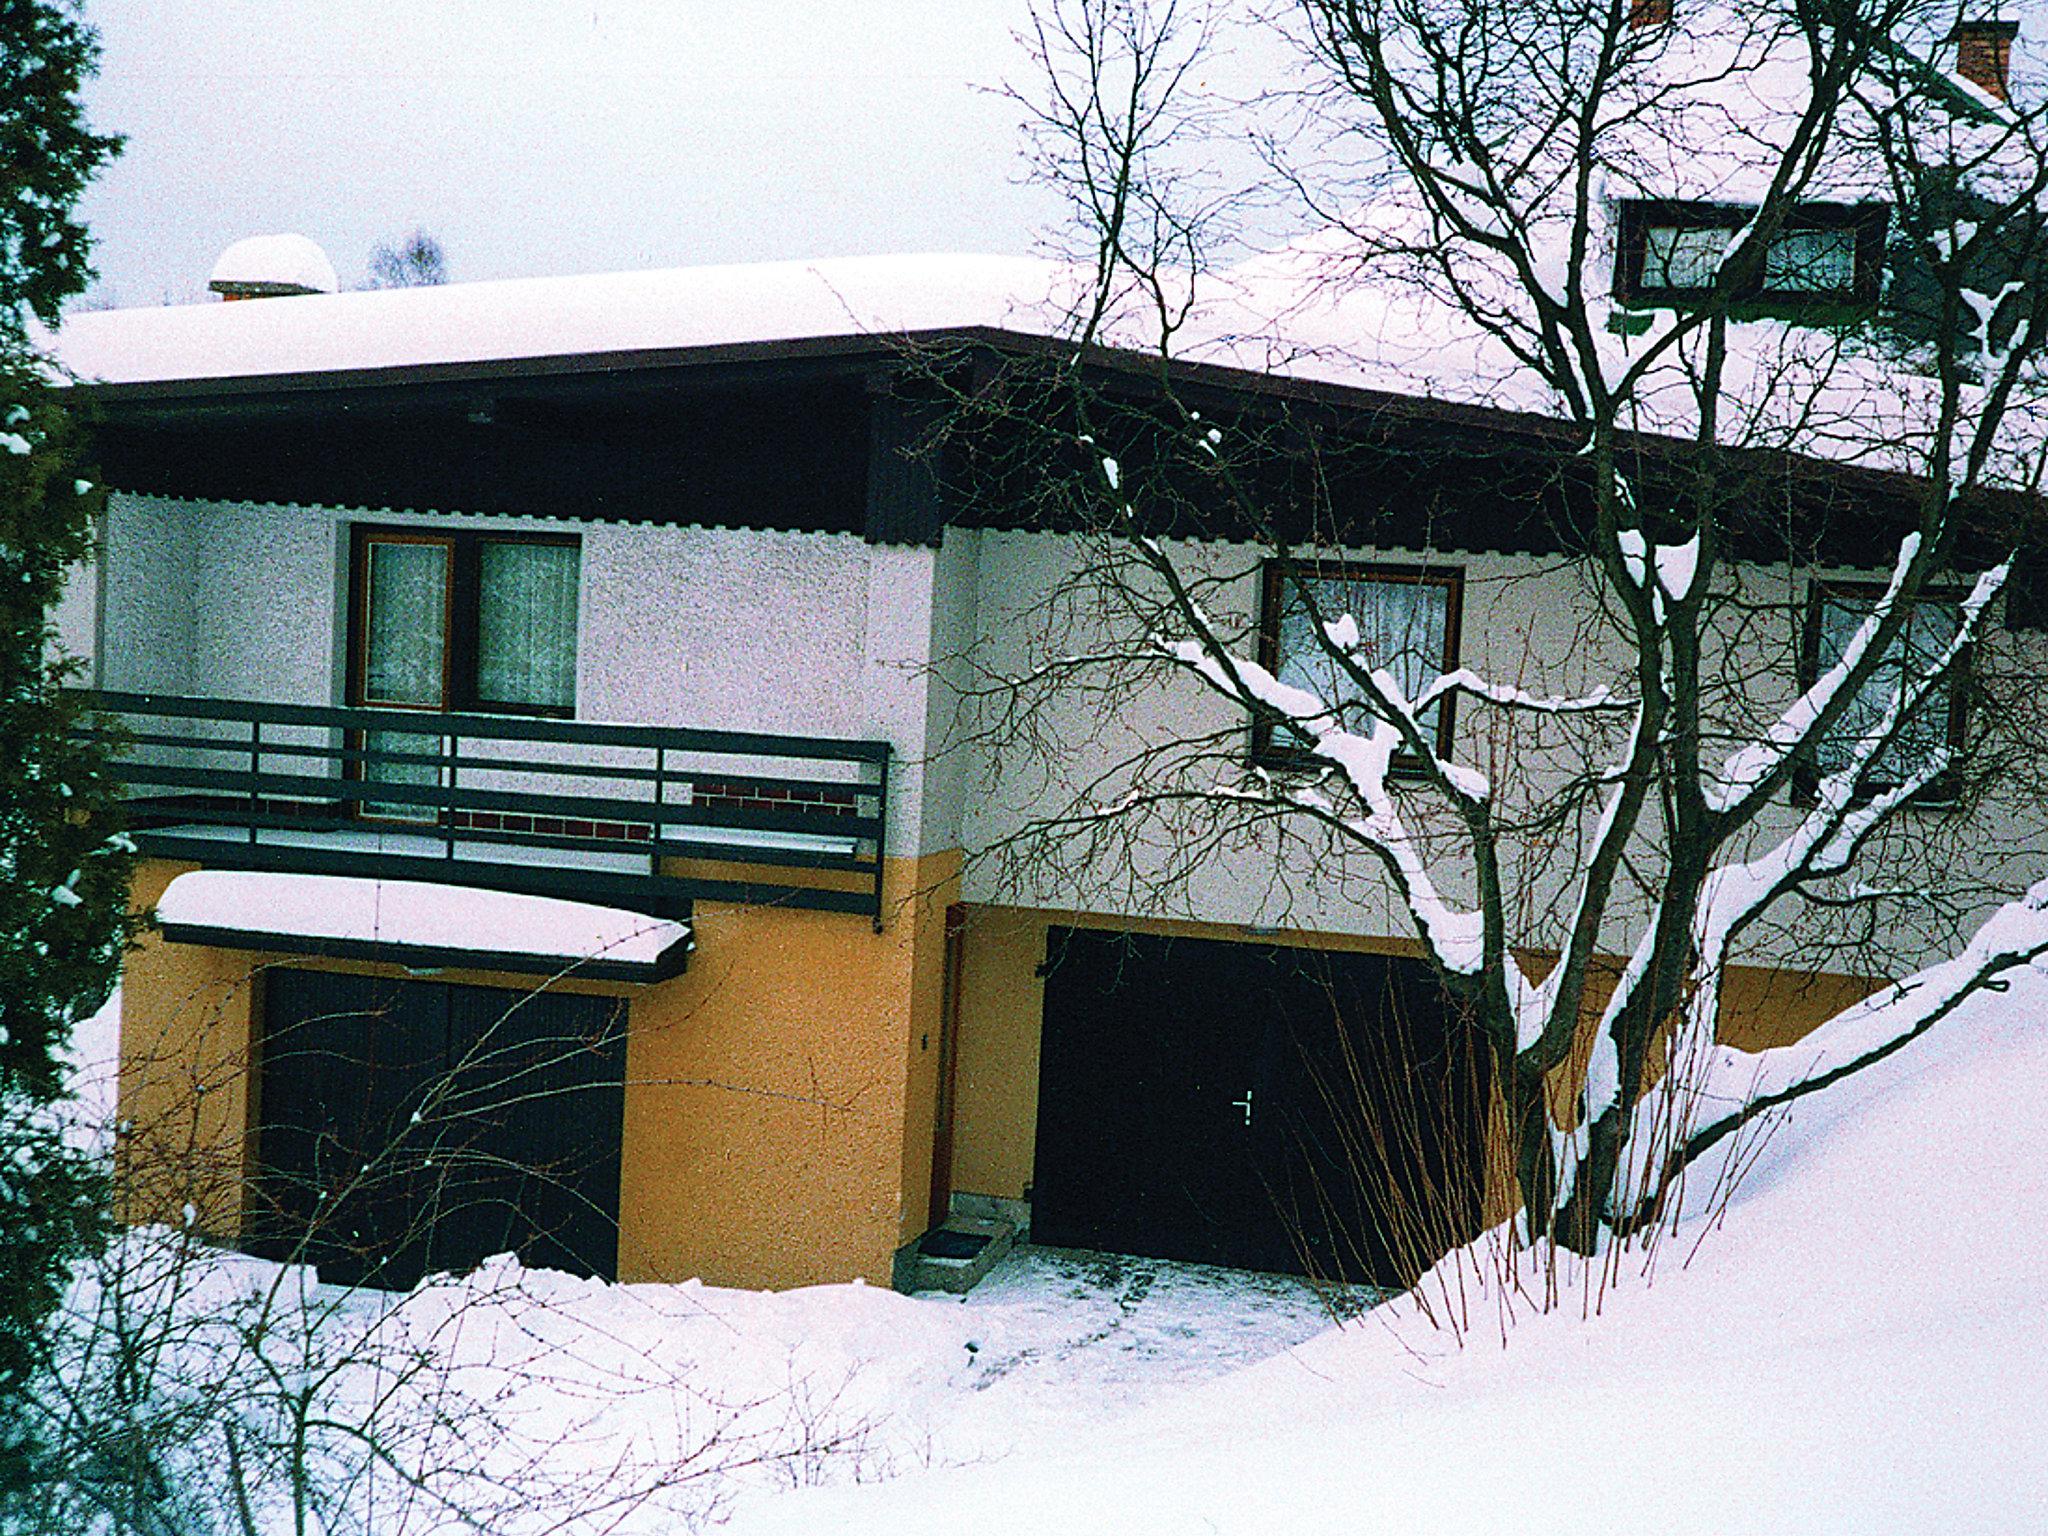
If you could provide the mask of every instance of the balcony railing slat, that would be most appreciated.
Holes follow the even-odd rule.
[[[102,718],[83,721],[79,734],[118,745],[117,771],[127,782],[144,851],[225,867],[408,877],[604,900],[670,916],[686,913],[691,897],[868,913],[879,923],[890,745],[877,742],[532,718],[218,700],[143,693],[98,693],[85,700]],[[860,889],[848,889],[766,877],[775,868],[867,876]],[[434,750],[415,752],[368,747],[373,731],[428,739]],[[664,867],[685,860],[740,866],[733,878],[707,879]],[[776,769],[790,763],[818,764],[818,778]],[[405,772],[428,783],[378,777],[379,770]],[[193,721],[193,735],[162,727],[169,721]],[[325,731],[328,740],[291,739]],[[521,743],[546,749],[525,757]],[[293,771],[301,763],[330,772]]]
[[[617,821],[833,836],[872,837],[881,832],[881,819],[828,811],[766,811],[696,804],[433,785],[149,764],[127,764],[120,771],[129,784],[168,788],[208,789],[247,796],[293,799],[329,798],[359,804],[415,805],[428,809],[505,812],[557,819]],[[402,817],[377,819],[405,826]],[[541,776],[547,770],[537,767],[527,771]]]
[[[889,743],[820,737],[814,738],[709,729],[574,721],[546,717],[502,716],[210,699],[101,690],[94,696],[99,709],[113,713],[319,727],[352,731],[372,730],[520,741],[648,747],[662,744],[667,750],[759,758],[781,758],[876,763],[891,751]]]

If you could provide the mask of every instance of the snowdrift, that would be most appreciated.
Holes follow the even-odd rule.
[[[1604,1295],[1590,1324],[1577,1304],[1519,1323],[1505,1348],[1482,1325],[1458,1343],[1396,1306],[1139,1415],[1068,1457],[1027,1459],[775,1502],[734,1526],[739,1532],[935,1533],[1028,1510],[1032,1527],[1076,1533],[1641,1531],[1674,1532],[2034,1532],[2048,1523],[2048,1224],[2048,975],[2038,970],[1977,1001],[1895,1058],[1811,1101],[1775,1129],[1718,1227],[1681,1233],[1648,1284],[1633,1273]]]

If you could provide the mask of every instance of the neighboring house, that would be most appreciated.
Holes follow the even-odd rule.
[[[932,347],[993,358],[1043,349],[1066,273],[1039,262],[926,256],[537,280],[81,315],[64,329],[60,357],[89,386],[111,498],[98,561],[61,621],[124,726],[142,868],[135,898],[162,916],[126,970],[121,1101],[131,1216],[193,1210],[208,1231],[283,1255],[310,1226],[323,1264],[392,1282],[498,1250],[610,1276],[776,1286],[891,1274],[898,1252],[953,1215],[1033,1224],[1042,1240],[1275,1267],[1332,1238],[1312,1212],[1420,1182],[1464,1192],[1437,1247],[1482,1219],[1485,1108],[1471,1093],[1464,1040],[1370,877],[1211,860],[1167,906],[1111,871],[976,859],[1059,794],[991,739],[958,731],[968,660],[998,670],[1030,656],[1039,599],[1078,556],[1074,536],[954,499],[925,453]],[[1323,578],[1414,686],[1453,664],[1589,670],[1559,488],[1532,476],[1524,446],[1550,429],[1529,411],[1428,401],[1374,376],[1310,362],[1274,373],[1220,349],[1186,378],[1222,419],[1314,410],[1335,503],[1383,534]],[[1311,1122],[1335,1061],[1288,1032],[1334,999],[1442,1115],[1358,1191],[1290,1144],[1237,1145]],[[1824,666],[1889,552],[1884,517],[1897,486],[1878,470],[1810,467],[1783,477],[1785,503],[1825,553],[1811,570],[1760,552],[1752,579],[1809,612],[1808,664]],[[1871,987],[1868,975],[1807,975],[1793,937],[1761,939],[1723,1004],[1724,1039],[1787,1041]],[[1869,302],[1884,210],[1863,205],[1799,221],[1763,276],[1781,301]],[[1620,299],[1686,286],[1700,240],[1724,245],[1728,211],[1636,202],[1617,208]],[[1283,678],[1309,655],[1276,585],[1245,579],[1229,600]],[[1396,1275],[1392,1256],[1321,1248],[1329,1268]],[[1797,667],[1761,658],[1758,687],[1791,694]],[[391,1138],[411,1139],[401,1173],[364,1172]],[[1150,723],[1094,720],[1077,700],[1071,739]],[[1247,280],[1248,308],[1277,297],[1286,273]],[[1926,958],[1933,935],[1899,935],[1898,964]],[[2013,805],[2008,848],[2048,821]],[[1961,694],[1928,732],[1963,730]],[[1218,556],[1254,561],[1252,545],[1219,537]],[[1158,720],[1203,704],[1161,696]]]

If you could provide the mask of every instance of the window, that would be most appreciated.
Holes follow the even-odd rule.
[[[1831,228],[1782,230],[1766,247],[1762,288],[1766,292],[1854,295],[1856,281],[1857,233],[1853,228],[1839,226]]]
[[[580,546],[574,537],[357,528],[353,548],[349,692],[352,705],[384,709],[432,711],[465,710],[555,716],[574,715]],[[361,778],[382,784],[429,786],[444,783],[439,735],[381,730],[362,733]],[[418,804],[373,802],[361,805],[362,814],[388,820],[433,821],[436,813]]]
[[[1461,600],[1461,573],[1427,568],[1324,562],[1303,569],[1302,578],[1324,623],[1349,615],[1357,623],[1365,664],[1388,670],[1411,700],[1456,663]],[[1335,707],[1345,727],[1363,732],[1372,718],[1353,681],[1316,639],[1310,607],[1277,561],[1265,566],[1260,660],[1283,682],[1310,690]],[[1262,723],[1255,732],[1255,756],[1268,763],[1305,764],[1309,757],[1282,732]],[[1449,753],[1453,720],[1450,699],[1435,701],[1420,719],[1426,730],[1434,730],[1438,755]],[[1395,765],[1415,766],[1411,755],[1400,754]]]
[[[1816,744],[1802,775],[1801,792],[1811,796],[1821,778],[1842,768],[1876,732],[1907,679],[1923,675],[1955,639],[1961,622],[1960,599],[1942,595],[1918,598],[1903,629],[1830,732]],[[1967,656],[1946,685],[1907,717],[1893,742],[1877,757],[1860,788],[1872,793],[1890,787],[1924,766],[1935,751],[1964,742]],[[1808,612],[1806,684],[1837,663],[1884,592],[1879,586],[1815,586]],[[1953,786],[1939,778],[1922,793],[1925,800],[1952,798]]]
[[[1883,205],[1810,204],[1795,209],[1765,249],[1762,272],[1736,297],[1764,309],[1788,302],[1802,305],[1871,303],[1878,295],[1888,211]],[[1614,292],[1622,301],[1651,303],[1706,298],[1731,243],[1753,216],[1754,209],[1737,205],[1665,202],[1629,202],[1621,205]]]
[[[354,555],[354,631],[351,674],[352,703],[370,707],[452,709],[567,716],[574,713],[580,549],[574,537],[453,533],[357,528]]]
[[[1651,225],[1644,230],[1643,286],[1647,288],[1709,289],[1729,244],[1730,232],[1719,227],[1691,228],[1669,225]]]

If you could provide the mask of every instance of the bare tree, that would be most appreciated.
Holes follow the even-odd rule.
[[[547,1223],[578,1197],[574,1169],[534,1160],[515,1166],[475,1134],[480,1121],[549,1112],[551,1099],[576,1099],[552,1069],[623,1041],[624,1009],[609,1016],[600,1035],[520,1024],[517,1014],[541,988],[513,994],[445,1070],[423,1074],[403,1102],[359,1129],[309,1125],[329,1146],[317,1172],[264,1166],[252,1181],[237,1126],[212,1112],[252,1080],[249,1050],[191,1048],[232,1023],[212,988],[191,996],[166,1031],[185,1048],[158,1053],[131,1036],[121,1067],[134,1091],[118,1130],[117,1211],[134,1224],[78,1269],[51,1326],[51,1363],[33,1382],[26,1413],[48,1450],[29,1499],[0,1522],[9,1533],[101,1529],[144,1536],[307,1536],[307,1532],[576,1531],[712,1526],[740,1491],[878,1476],[890,1462],[872,1419],[847,1403],[856,1370],[805,1370],[793,1351],[783,1380],[741,1393],[698,1378],[688,1357],[660,1360],[619,1331],[639,1307],[690,1306],[686,1291],[649,1302],[613,1291],[594,1315],[578,1306],[592,1291],[508,1253],[479,1260],[478,1222],[535,1263],[564,1253]],[[308,1032],[351,1023],[395,1033],[383,1011],[348,1012],[307,1021]],[[350,1094],[372,1093],[376,1071],[353,1059],[342,1074]],[[207,1230],[240,1209],[240,1253]],[[273,1060],[294,1047],[288,1032],[264,1037]],[[86,1126],[111,1148],[116,1128]]]
[[[1293,46],[1293,71],[1256,101],[1225,104],[1199,94],[1224,15],[1171,0],[1053,0],[1034,22],[1048,88],[1025,93],[1036,172],[1069,194],[1081,254],[1066,353],[1054,367],[982,368],[949,427],[974,466],[969,485],[1071,535],[1053,588],[1020,601],[1009,630],[1036,640],[969,658],[971,723],[1017,811],[993,825],[984,854],[1019,888],[1050,880],[1076,902],[1120,883],[1155,910],[1223,863],[1252,864],[1280,910],[1371,931],[1383,906],[1483,1035],[1521,1204],[1521,1237],[1593,1252],[1612,1234],[1652,1233],[1688,1163],[1750,1119],[1882,1057],[2048,946],[2048,890],[2020,832],[2038,751],[2037,655],[1990,621],[2031,526],[2041,470],[2048,113],[2026,79],[2000,102],[1931,66],[1954,11],[1924,0],[1774,0],[1734,9],[1497,0],[1297,0],[1269,18]],[[1395,657],[1330,561],[1389,542],[1431,555],[1433,518],[1474,520],[1461,495],[1545,524],[1538,601],[1559,606],[1501,675]],[[1953,958],[1810,1034],[1797,1051],[1743,1057],[1714,1037],[1730,961],[1768,940],[1783,965],[1893,941],[1864,975]],[[1248,407],[1204,383],[1204,364],[1327,377],[1377,392],[1374,408]],[[1229,267],[1216,254],[1238,210],[1283,186],[1304,233],[1282,250]],[[1214,176],[1218,130],[1263,144],[1264,185],[1232,190]],[[1259,576],[1296,629],[1286,658],[1251,618]],[[1370,517],[1330,488],[1362,460],[1383,486]],[[1863,589],[1832,592],[1811,574],[1851,566],[1881,573]]]
[[[371,250],[366,287],[380,289],[441,285],[449,280],[444,248],[438,239],[420,227],[399,241],[380,241]]]

